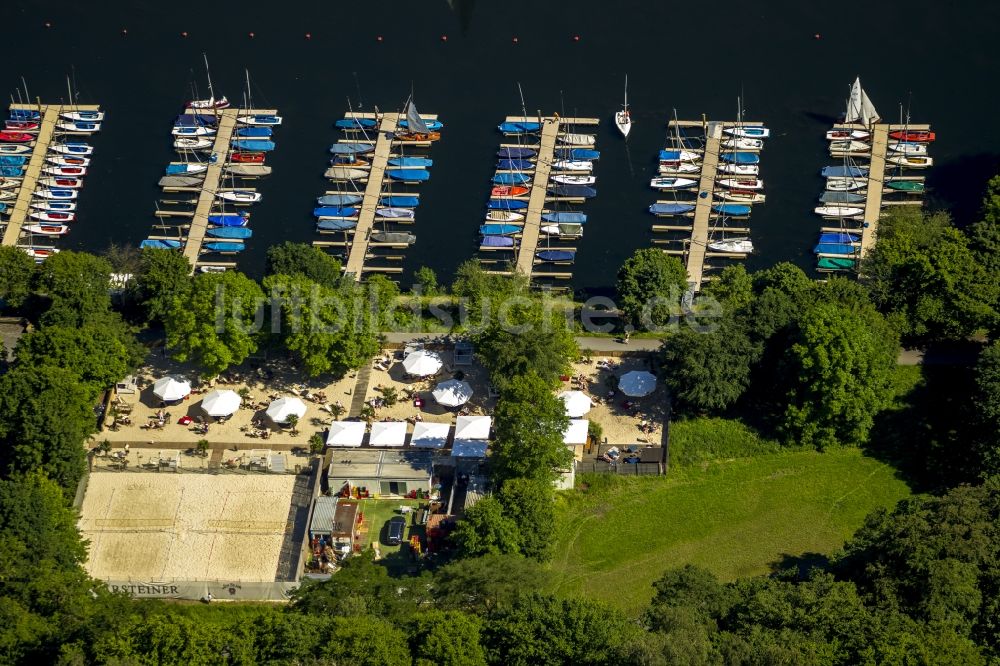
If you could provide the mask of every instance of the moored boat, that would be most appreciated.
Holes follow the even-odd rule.
[[[728,203],[721,204],[716,204],[712,206],[713,212],[722,215],[736,217],[743,217],[748,216],[751,212],[751,206],[742,204]]]
[[[540,123],[527,121],[523,122],[503,122],[497,128],[506,135],[515,135],[532,133],[536,133],[540,131],[541,127]]]
[[[329,167],[324,173],[324,177],[332,180],[341,181],[345,181],[365,179],[369,176],[370,171],[361,169],[344,167]]]
[[[223,200],[238,203],[255,203],[260,201],[262,197],[261,193],[247,190],[229,190],[216,193],[216,197]]]
[[[497,153],[497,157],[503,159],[527,159],[535,157],[538,154],[536,150],[528,148],[502,147]]]
[[[328,151],[332,154],[361,154],[374,151],[374,144],[354,142],[349,142],[347,143],[338,143],[332,144]]]
[[[385,175],[389,178],[396,181],[410,183],[415,183],[424,182],[430,179],[430,172],[424,169],[414,169],[394,168],[385,170]]]
[[[363,202],[363,196],[359,195],[348,195],[336,194],[334,195],[325,195],[317,198],[317,203],[321,206],[349,206]]]
[[[232,226],[230,227],[222,226],[210,227],[206,230],[206,235],[212,238],[235,239],[247,239],[252,237],[252,230],[246,227]]]
[[[236,139],[231,142],[231,147],[235,150],[242,152],[268,152],[275,150],[275,143],[269,140],[247,139]]]
[[[12,144],[2,144],[0,147],[0,155],[20,155],[32,152],[31,146]]]
[[[9,131],[0,131],[0,142],[13,143],[24,143],[34,141],[36,137],[32,134],[23,132]]]
[[[488,201],[487,206],[489,210],[520,210],[528,208],[528,202],[524,200],[503,198],[504,199],[492,199]]]
[[[764,188],[764,181],[756,178],[716,178],[716,184],[726,188],[748,190],[760,190]]]
[[[177,249],[181,248],[183,244],[180,240],[164,239],[145,239],[140,242],[139,249]]]
[[[212,148],[214,144],[212,140],[205,138],[187,138],[182,137],[174,139],[173,148],[180,150],[207,150]]]
[[[246,248],[244,243],[222,241],[216,242],[208,242],[203,245],[204,249],[210,252],[227,253],[237,253],[242,251]]]
[[[933,158],[929,157],[924,157],[905,155],[894,155],[887,156],[886,160],[887,162],[901,167],[919,169],[933,167]]]
[[[753,244],[750,238],[744,237],[710,242],[707,248],[712,251],[735,254],[750,254],[753,250]]]
[[[698,184],[696,180],[687,178],[669,177],[657,177],[650,180],[650,187],[661,190],[669,190],[692,189],[696,188]]]
[[[499,236],[506,236],[518,234],[523,231],[523,227],[519,225],[503,224],[484,224],[486,225],[481,225],[479,231],[484,236],[498,235]]]
[[[509,186],[503,185],[501,186],[494,186],[491,190],[491,197],[523,196],[530,192],[530,188],[522,186]]]
[[[890,153],[914,156],[922,156],[927,155],[927,144],[912,142],[890,142],[887,147]]]
[[[50,236],[62,236],[68,234],[70,229],[69,225],[40,223],[38,224],[31,224],[23,226],[23,230],[29,233]]]
[[[866,130],[846,129],[835,129],[826,132],[826,139],[830,141],[857,140],[867,140],[871,138],[870,132]]]
[[[357,220],[351,219],[325,219],[319,219],[316,224],[317,229],[325,231],[345,231],[353,229],[357,226]]]
[[[925,184],[920,181],[890,181],[885,183],[885,187],[898,192],[912,193],[916,194],[925,192]]]
[[[567,223],[580,224],[586,223],[587,219],[587,215],[583,212],[571,211],[559,211],[555,212],[542,213],[541,218],[544,221],[559,224]]]
[[[526,183],[529,183],[534,179],[530,174],[516,173],[498,173],[492,177],[492,182],[497,185],[522,185]]]
[[[371,241],[378,243],[385,243],[399,245],[412,245],[416,240],[416,235],[406,232],[378,232],[371,234]]]
[[[578,146],[593,146],[596,142],[596,137],[590,134],[574,133],[565,133],[558,136],[557,141],[563,145]]]
[[[536,259],[542,262],[551,263],[573,263],[575,259],[575,252],[567,250],[544,250],[542,251],[536,252]]]
[[[898,141],[928,143],[935,141],[936,137],[935,133],[931,131],[921,130],[910,130],[906,131],[901,130],[889,132],[889,137]]]
[[[592,185],[596,183],[596,178],[593,176],[569,175],[556,175],[551,177],[551,181],[562,184],[577,185]]]
[[[769,129],[763,126],[742,126],[724,128],[723,132],[730,136],[742,138],[764,139],[769,137],[770,133]]]
[[[552,163],[552,168],[556,170],[569,171],[585,171],[590,172],[593,168],[593,162],[582,160],[559,160]]]
[[[228,161],[240,163],[250,163],[261,164],[265,162],[265,157],[264,153],[256,152],[232,152],[229,156]]]
[[[516,222],[523,221],[525,217],[525,214],[504,210],[491,210],[486,213],[485,220],[493,222]]]
[[[823,217],[832,218],[852,217],[864,214],[864,208],[846,205],[825,205],[814,208],[815,213]]]
[[[681,215],[695,211],[696,204],[676,203],[655,203],[649,206],[649,212],[654,215],[663,217]]]
[[[237,122],[247,125],[274,126],[281,125],[283,121],[283,117],[271,114],[255,114],[253,115],[246,115],[237,117]]]
[[[378,207],[375,212],[376,217],[392,219],[406,219],[411,220],[415,218],[415,210],[407,208],[383,207]]]
[[[71,212],[37,211],[29,213],[32,219],[44,222],[58,223],[63,224],[75,221],[75,213]]]

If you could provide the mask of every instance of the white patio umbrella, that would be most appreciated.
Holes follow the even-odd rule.
[[[586,394],[581,391],[573,390],[560,393],[557,397],[564,402],[566,415],[572,418],[580,417],[589,412],[592,406],[592,401]]]
[[[287,422],[289,416],[294,415],[301,420],[307,410],[306,406],[298,397],[283,397],[271,402],[266,411],[266,415],[274,422],[279,424]]]
[[[206,394],[202,401],[202,408],[209,416],[218,417],[231,415],[238,410],[242,402],[241,397],[235,392],[231,390],[220,390],[216,389]]]
[[[191,386],[189,381],[181,377],[168,376],[158,379],[153,385],[153,392],[156,397],[165,402],[170,402],[182,399],[190,394],[191,390]]]
[[[361,446],[365,433],[366,427],[366,423],[362,421],[336,421],[331,424],[326,442],[327,446],[350,447],[357,447]]]
[[[453,379],[439,383],[432,392],[433,397],[438,404],[447,407],[456,407],[465,404],[472,396],[474,392],[470,384],[464,381]]]
[[[654,391],[656,386],[656,376],[647,371],[631,371],[621,376],[619,383],[619,388],[625,395],[633,397],[640,397],[648,395]]]
[[[403,365],[407,374],[415,376],[428,376],[436,374],[441,368],[443,364],[440,355],[434,352],[425,350],[419,350],[408,355],[403,361]]]

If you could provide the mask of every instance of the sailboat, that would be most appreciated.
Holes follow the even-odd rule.
[[[627,98],[627,75],[626,73],[625,82],[625,95],[623,109],[615,113],[615,125],[625,138],[627,138],[631,129],[632,123]]]
[[[748,254],[753,252],[753,244],[751,239],[747,237],[743,237],[711,242],[708,245],[708,249],[715,251],[736,254]]]
[[[407,101],[405,108],[406,124],[399,126],[406,131],[401,132],[397,132],[395,138],[402,141],[418,142],[429,141],[434,141],[440,139],[440,133],[432,130],[424,119],[420,115],[413,101],[412,92]]]
[[[203,57],[205,65],[208,85],[208,89],[210,96],[208,99],[196,100],[192,100],[187,103],[187,108],[198,109],[223,109],[228,108],[230,104],[225,95],[218,99],[215,98],[207,59],[207,55],[203,52]]]
[[[851,92],[847,104],[844,123],[859,123],[869,127],[878,122],[881,118],[861,85],[859,76],[857,77],[851,88]]]

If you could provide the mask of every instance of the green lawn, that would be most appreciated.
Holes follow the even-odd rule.
[[[576,490],[562,495],[558,512],[554,568],[557,591],[602,599],[635,614],[651,599],[651,584],[667,568],[693,563],[709,569],[723,580],[765,573],[785,557],[829,555],[837,551],[873,508],[890,506],[911,493],[905,483],[895,477],[893,469],[851,448],[820,453],[805,451],[768,454],[716,463],[673,468],[669,476],[644,478],[587,477],[592,485],[585,491]]]

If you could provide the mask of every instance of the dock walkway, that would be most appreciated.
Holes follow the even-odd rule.
[[[697,199],[686,265],[689,283],[695,292],[700,291],[703,282],[704,264],[709,238],[710,219],[714,202],[714,191],[718,165],[723,125],[716,122],[708,124]]]
[[[531,276],[540,232],[541,216],[545,207],[548,185],[556,142],[560,126],[559,118],[544,118],[542,124],[541,135],[534,175],[523,227],[521,240],[517,255],[516,263],[517,271],[525,275]]]

